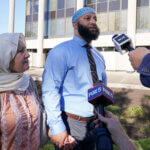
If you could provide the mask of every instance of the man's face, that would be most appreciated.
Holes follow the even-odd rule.
[[[80,18],[77,23],[78,31],[81,36],[87,41],[90,42],[92,40],[96,40],[98,38],[99,34],[100,34],[99,29],[96,24],[97,19],[95,14],[93,13],[88,13],[83,16],[81,17]]]

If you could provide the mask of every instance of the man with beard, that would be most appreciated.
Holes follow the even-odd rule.
[[[83,7],[85,8],[80,9],[74,14],[72,18],[72,22],[74,29],[74,35],[73,39],[62,43],[53,48],[48,54],[44,70],[43,77],[42,89],[43,99],[44,104],[47,114],[47,124],[50,129],[48,134],[51,140],[55,145],[56,150],[62,149],[69,150],[94,150],[95,144],[95,137],[89,132],[95,128],[91,125],[95,117],[94,110],[94,106],[88,102],[88,89],[93,86],[91,71],[89,60],[87,52],[87,45],[89,46],[96,65],[96,70],[99,80],[104,82],[106,84],[105,62],[102,56],[96,49],[91,46],[91,41],[97,39],[99,34],[99,30],[96,24],[97,19],[94,9],[87,7]]]

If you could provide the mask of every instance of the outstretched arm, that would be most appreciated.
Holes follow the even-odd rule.
[[[119,149],[120,150],[138,150],[134,143],[132,142],[128,136],[123,130],[123,128],[122,128],[120,123],[117,117],[112,114],[111,112],[107,111],[105,111],[105,113],[106,117],[104,117],[100,115],[99,116],[99,120],[105,123],[106,124],[108,129],[111,134],[112,139],[116,145]]]
[[[144,47],[141,47],[137,48],[134,50],[130,52],[129,51],[129,55],[128,53],[131,64],[136,71],[137,69],[137,71],[140,75],[140,79],[142,84],[147,87],[150,87],[150,50],[149,50]]]
[[[143,59],[146,55],[150,53],[150,49],[149,51],[148,49],[144,47],[140,47],[138,48],[134,49],[136,50],[130,51],[128,55],[129,55],[129,59],[133,68],[136,70],[139,68],[143,60]]]

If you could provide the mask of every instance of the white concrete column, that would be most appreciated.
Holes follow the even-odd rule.
[[[84,4],[84,0],[77,0],[77,10],[81,8],[83,8]]]
[[[131,38],[134,48],[135,46],[135,41],[136,27],[136,8],[137,0],[128,0],[128,12],[127,27],[127,32],[128,36]]]
[[[45,59],[45,55],[43,53],[43,48],[44,32],[44,14],[45,0],[39,0],[39,2],[38,9],[39,7],[38,14],[38,30],[37,45],[37,53],[36,57],[37,55],[36,59],[37,63],[36,64],[37,67],[43,67],[44,65]]]
[[[15,0],[9,0],[9,18],[8,31],[9,33],[13,33],[14,31],[14,27],[15,13]]]

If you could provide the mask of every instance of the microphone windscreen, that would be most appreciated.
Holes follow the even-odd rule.
[[[104,105],[105,106],[109,105],[114,103],[113,96],[113,91],[111,89],[104,85],[104,83],[98,83],[98,84],[94,86],[88,90],[88,102],[89,102],[94,105],[97,106],[100,104]]]

